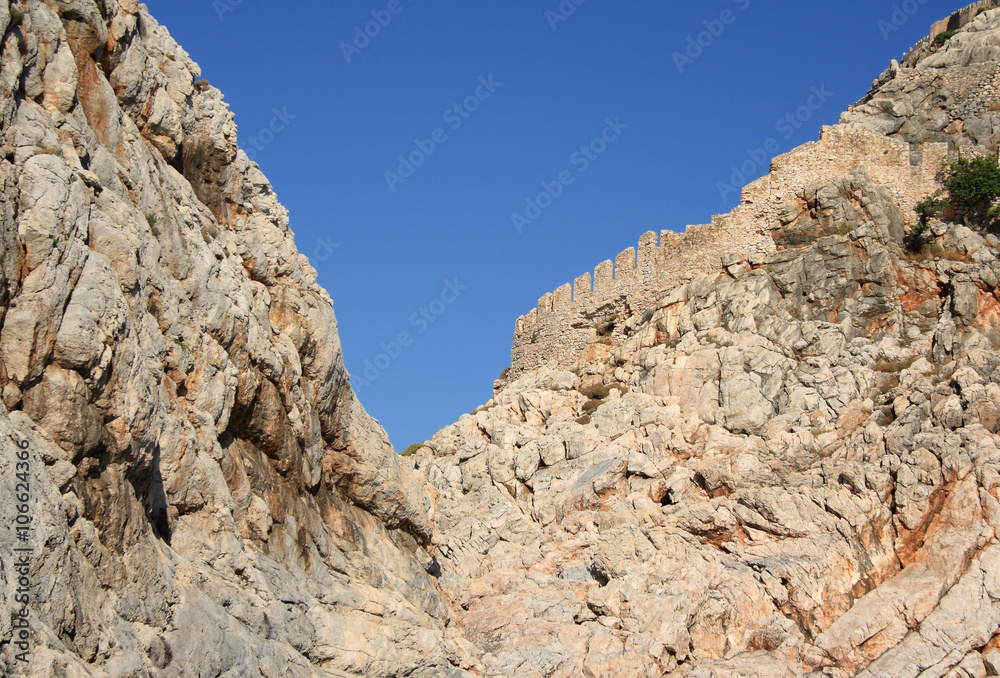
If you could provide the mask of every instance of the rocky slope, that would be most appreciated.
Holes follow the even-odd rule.
[[[609,337],[595,327],[590,344],[568,361],[564,355],[498,386],[494,399],[438,434],[405,463],[428,480],[436,526],[431,549],[463,635],[479,648],[482,676],[885,677],[975,678],[1000,674],[1000,349],[1000,241],[981,224],[933,223],[936,240],[922,255],[907,255],[902,239],[944,158],[959,146],[965,154],[996,152],[1000,134],[1000,9],[980,15],[943,46],[885,72],[869,96],[814,142],[774,161],[771,175],[747,188],[747,201],[733,214],[769,232],[768,254],[727,254],[716,266],[663,293],[651,306],[629,296],[615,306],[629,311]],[[864,149],[862,156],[839,154],[837,148]]]
[[[463,676],[457,664],[472,665],[467,643],[446,627],[448,613],[420,546],[432,536],[428,495],[402,470],[384,432],[359,405],[344,369],[332,305],[308,263],[295,249],[287,217],[265,177],[237,146],[235,124],[219,92],[200,79],[199,69],[136,0],[25,0],[0,3],[0,473],[0,674],[41,676]],[[23,608],[26,594],[29,629],[11,617]],[[15,548],[28,548],[25,564],[14,558]]]
[[[869,95],[816,141],[774,160],[771,174],[745,189],[743,205],[718,223],[746,234],[754,249],[707,250],[667,288],[614,298],[615,331],[597,331],[576,353],[547,356],[499,384],[495,397],[402,461],[357,401],[344,370],[331,302],[293,242],[286,214],[259,170],[238,147],[232,115],[192,61],[135,0],[29,0],[0,7],[0,278],[0,674],[41,676],[685,676],[976,677],[1000,674],[1000,241],[982,224],[932,223],[936,241],[923,255],[908,255],[901,244],[915,205],[937,186],[943,157],[996,151],[1000,138],[1000,9],[981,14],[941,48],[928,41],[882,75]],[[713,247],[692,235],[681,246]]]

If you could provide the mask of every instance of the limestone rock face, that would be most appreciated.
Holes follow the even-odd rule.
[[[677,278],[650,302],[650,275],[620,295],[611,333],[595,331],[581,344],[578,323],[569,342],[547,352],[561,320],[597,313],[584,298],[541,307],[519,321],[514,351],[529,322],[545,329],[527,361],[498,384],[494,399],[437,434],[404,463],[425,476],[434,504],[435,532],[431,545],[446,596],[456,603],[456,625],[480,651],[484,676],[891,677],[992,675],[998,670],[1000,481],[1000,241],[984,229],[934,222],[935,242],[920,255],[907,254],[902,242],[916,203],[934,190],[941,161],[957,143],[968,154],[996,153],[1000,90],[991,84],[1000,67],[1000,10],[983,13],[948,43],[894,73],[818,141],[774,160],[771,174],[746,189],[741,207],[715,224],[741,223],[769,233],[767,250],[717,250],[716,265]]]
[[[939,186],[941,162],[959,145],[966,154],[996,152],[1000,137],[1000,9],[983,12],[941,47],[925,41],[819,139],[774,160],[771,173],[746,188],[739,208],[683,235],[644,235],[632,250],[565,287],[517,322],[513,368],[489,401],[401,460],[355,396],[344,368],[331,301],[293,242],[287,215],[256,165],[239,149],[232,114],[192,61],[136,0],[29,0],[0,8],[0,674],[50,676],[686,677],[976,677],[1000,674],[1000,240],[981,224],[932,222],[933,247],[915,256],[902,248],[915,204]]]
[[[433,535],[427,491],[401,467],[385,433],[357,402],[344,368],[332,303],[294,243],[287,216],[262,173],[237,146],[237,129],[220,93],[199,78],[199,69],[136,0],[30,0],[0,7],[0,441],[0,662],[3,675],[64,676],[179,676],[462,675],[475,659],[447,627],[448,612],[421,548]],[[27,593],[30,624],[27,668],[10,641],[20,593]],[[28,548],[30,566],[18,569],[9,557],[15,547]],[[21,505],[31,530],[15,531]]]

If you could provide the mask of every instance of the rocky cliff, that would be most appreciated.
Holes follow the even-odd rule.
[[[868,96],[813,142],[775,160],[770,174],[747,188],[736,211],[657,247],[656,234],[642,237],[648,255],[626,252],[616,260],[614,285],[606,263],[601,288],[565,287],[517,322],[513,368],[488,403],[439,433],[406,463],[427,478],[436,517],[432,545],[446,597],[456,602],[456,623],[479,650],[482,676],[755,677],[976,678],[1000,673],[1000,325],[1000,242],[986,221],[930,222],[934,242],[915,255],[903,246],[917,203],[940,186],[945,159],[996,153],[1000,139],[1000,9],[978,13],[950,41],[921,43],[920,52],[886,70]],[[725,237],[741,227],[744,239]]]
[[[287,216],[262,173],[237,146],[236,126],[219,92],[200,78],[198,67],[136,0],[25,0],[0,3],[0,361],[0,642],[3,676],[169,676],[458,675],[468,646],[446,627],[448,608],[427,568],[423,545],[432,536],[428,494],[400,466],[385,434],[357,402],[344,369],[332,303],[294,243]]]
[[[746,188],[739,208],[683,235],[643,235],[639,248],[550,296],[517,323],[512,369],[491,400],[401,461],[355,397],[343,364],[332,303],[295,247],[286,214],[257,166],[241,151],[227,105],[163,28],[134,0],[25,0],[0,4],[0,584],[0,673],[39,676],[588,676],[976,678],[1000,674],[1000,241],[984,221],[930,223],[935,242],[916,255],[902,245],[917,203],[939,187],[946,158],[996,152],[1000,141],[1000,10],[965,14],[958,33],[942,45],[928,40],[880,76],[871,92],[815,141],[774,160],[770,174]]]

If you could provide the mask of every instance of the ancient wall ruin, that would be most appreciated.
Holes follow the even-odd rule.
[[[595,341],[623,336],[628,320],[642,315],[673,289],[691,279],[755,255],[762,259],[776,248],[769,233],[780,226],[777,215],[788,202],[795,200],[808,187],[829,183],[858,170],[866,170],[876,184],[889,188],[906,215],[913,218],[912,207],[938,187],[937,176],[948,151],[944,144],[927,144],[919,157],[912,158],[909,144],[866,130],[842,125],[823,128],[819,141],[808,143],[772,160],[771,173],[743,188],[741,204],[727,215],[714,217],[710,225],[688,226],[683,234],[668,230],[643,233],[636,248],[628,248],[614,259],[599,263],[592,275],[588,272],[541,298],[537,307],[516,321],[509,379],[544,364],[563,367],[571,366],[585,349]]]
[[[1000,6],[1000,0],[980,0],[953,13],[952,15],[933,24],[929,35],[931,39],[943,32],[959,29],[974,20],[980,9],[991,9]]]

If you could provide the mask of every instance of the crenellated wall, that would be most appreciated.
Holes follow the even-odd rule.
[[[980,0],[955,12],[946,18],[934,23],[931,28],[930,37],[932,39],[941,33],[951,30],[957,30],[975,19],[977,12],[981,9],[991,9],[1000,6],[1000,0]]]
[[[762,257],[776,249],[770,233],[781,226],[777,215],[807,188],[835,181],[859,169],[867,171],[877,185],[890,187],[903,212],[912,219],[912,207],[937,188],[936,175],[946,157],[947,147],[942,144],[927,144],[919,158],[912,158],[908,143],[847,125],[823,128],[819,141],[808,143],[772,160],[771,173],[743,188],[741,204],[727,215],[714,217],[711,224],[688,226],[683,234],[669,230],[643,233],[636,245],[597,265],[592,276],[589,272],[539,299],[538,307],[516,320],[509,380],[542,364],[569,368],[586,348],[596,341],[622,339],[628,319],[642,315],[673,289],[702,274],[715,271],[756,254]]]

